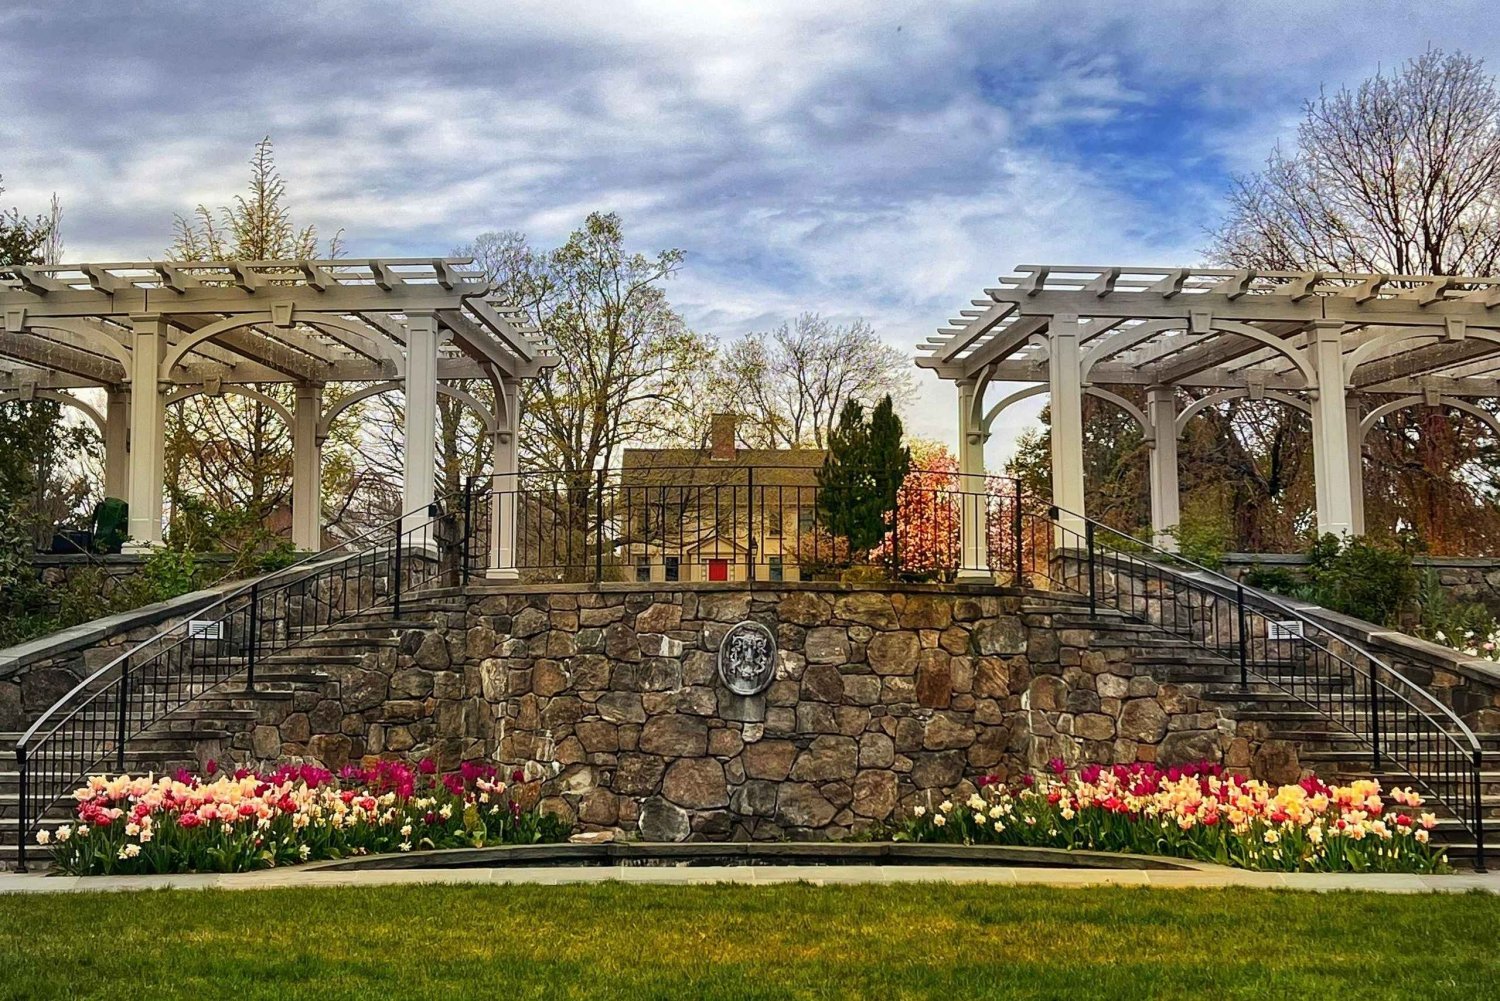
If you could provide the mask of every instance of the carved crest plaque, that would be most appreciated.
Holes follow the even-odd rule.
[[[777,661],[775,638],[769,628],[758,622],[742,621],[731,628],[722,639],[718,655],[718,674],[723,683],[735,694],[746,696],[757,694],[769,686],[774,677]]]

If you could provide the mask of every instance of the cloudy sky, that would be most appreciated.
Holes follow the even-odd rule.
[[[593,208],[620,211],[636,248],[682,247],[688,262],[671,295],[696,328],[725,338],[772,326],[802,310],[871,321],[892,342],[910,349],[995,277],[1018,263],[1189,264],[1198,260],[1233,173],[1253,170],[1294,127],[1304,99],[1398,64],[1430,46],[1467,49],[1500,70],[1500,24],[1490,2],[1333,3],[802,2],[574,2],[169,4],[0,1],[0,164],[9,203],[40,212],[53,190],[64,200],[66,257],[76,261],[159,257],[170,240],[172,218],[199,203],[222,204],[242,188],[253,143],[270,133],[298,220],[345,233],[350,256],[438,255],[488,229],[521,229],[543,246],[558,242]],[[951,440],[953,393],[930,381],[910,419],[917,432]],[[1029,412],[1016,415],[992,447],[996,460]]]

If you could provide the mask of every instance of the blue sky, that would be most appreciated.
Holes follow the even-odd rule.
[[[1431,46],[1470,51],[1500,71],[1500,21],[1486,3],[848,3],[716,2],[292,4],[34,3],[0,3],[0,163],[9,202],[39,212],[54,189],[63,197],[69,259],[138,259],[162,254],[174,214],[225,201],[242,189],[252,143],[270,133],[299,219],[345,235],[351,256],[439,254],[487,229],[521,229],[543,246],[559,241],[593,208],[620,211],[638,248],[682,247],[688,262],[671,295],[695,327],[727,339],[808,310],[871,321],[891,342],[911,348],[996,276],[1020,262],[1186,264],[1198,261],[1233,174],[1253,169],[1294,129],[1303,100],[1397,64]],[[920,433],[951,440],[953,393],[927,381],[908,422]],[[1014,415],[992,446],[996,458],[1032,410]]]

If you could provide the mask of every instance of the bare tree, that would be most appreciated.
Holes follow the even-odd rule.
[[[837,325],[815,313],[806,313],[772,331],[751,333],[725,350],[717,390],[723,397],[722,407],[742,415],[741,433],[752,447],[825,447],[843,405],[851,399],[871,409],[882,395],[891,394],[896,403],[908,403],[916,393],[910,356],[882,340],[863,320]]]
[[[1357,86],[1307,103],[1292,152],[1276,147],[1262,172],[1235,180],[1228,219],[1215,236],[1211,256],[1233,266],[1411,274],[1491,274],[1500,262],[1500,91],[1478,58],[1431,50],[1389,75],[1381,73]]]
[[[1235,179],[1228,216],[1208,252],[1219,262],[1238,267],[1413,274],[1494,274],[1500,267],[1500,89],[1479,58],[1431,50],[1401,67],[1308,103],[1291,152],[1276,148],[1261,173]],[[1478,423],[1451,412],[1424,415],[1405,411],[1388,416],[1366,445],[1374,460],[1366,469],[1367,523],[1372,534],[1391,534],[1399,524],[1417,529],[1435,551],[1491,549],[1500,537],[1500,519],[1493,504],[1496,444]],[[1216,408],[1217,444],[1240,442],[1249,453],[1289,457],[1289,462],[1264,466],[1276,475],[1254,476],[1248,468],[1230,492],[1242,542],[1278,536],[1274,523],[1295,523],[1287,503],[1310,504],[1312,470],[1297,451],[1306,434],[1303,418],[1280,407],[1252,422],[1244,408]],[[1194,483],[1184,479],[1184,510]],[[1262,513],[1281,510],[1271,522]]]
[[[663,285],[678,271],[684,255],[678,250],[665,250],[652,257],[626,251],[620,218],[616,214],[592,213],[561,247],[551,252],[535,252],[519,232],[486,233],[461,252],[476,259],[511,303],[527,312],[551,344],[560,365],[525,386],[520,444],[523,467],[571,478],[614,465],[627,445],[673,445],[702,438],[706,408],[698,403],[706,393],[716,351],[713,341],[690,330],[668,301]]]

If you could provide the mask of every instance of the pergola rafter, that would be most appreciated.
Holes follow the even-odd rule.
[[[1053,495],[1062,508],[1083,515],[1081,400],[1086,391],[1109,399],[1128,387],[1147,390],[1152,464],[1153,524],[1159,534],[1177,520],[1176,445],[1180,390],[1224,400],[1241,396],[1295,404],[1313,415],[1319,527],[1336,532],[1363,531],[1360,429],[1364,414],[1414,396],[1474,414],[1477,400],[1500,396],[1500,277],[1368,274],[1240,269],[1027,265],[1002,278],[923,345],[916,364],[958,384],[960,400],[960,467],[965,476],[983,472],[982,444],[1003,407],[983,409],[984,390],[994,382],[1032,385],[1007,397],[1010,402],[1048,391],[1053,403]]]
[[[146,545],[161,540],[161,445],[164,407],[169,400],[231,392],[260,399],[264,383],[295,386],[296,409],[287,411],[296,444],[293,490],[293,540],[304,549],[318,547],[319,430],[327,427],[321,389],[329,383],[398,384],[407,394],[406,510],[414,510],[431,500],[436,393],[445,391],[473,407],[479,401],[444,382],[484,378],[508,399],[518,398],[520,380],[536,377],[557,362],[523,313],[498,299],[489,280],[464,259],[405,259],[143,262],[0,266],[0,393],[19,399],[90,386],[105,390],[106,483],[121,486],[131,505],[131,538]],[[502,407],[503,414],[479,413],[494,442],[496,474],[514,473],[515,407]]]

